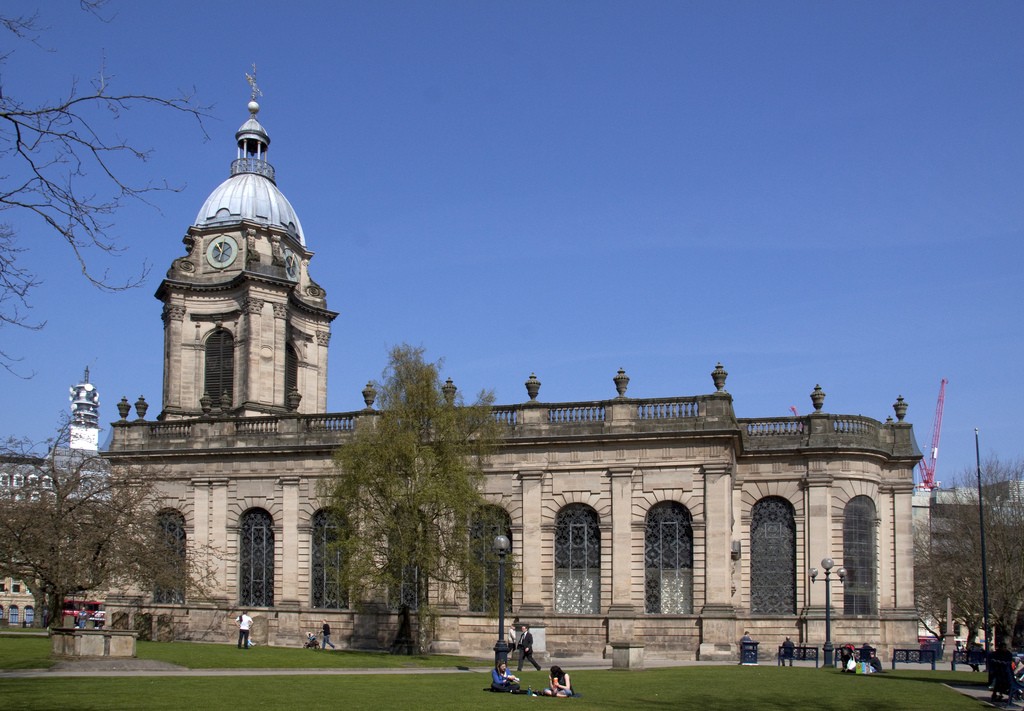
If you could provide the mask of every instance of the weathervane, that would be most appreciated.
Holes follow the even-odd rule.
[[[246,79],[251,88],[251,101],[256,101],[257,97],[261,97],[264,95],[257,84],[256,77],[256,64],[252,63],[252,74],[246,73]]]

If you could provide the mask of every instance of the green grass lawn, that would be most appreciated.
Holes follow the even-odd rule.
[[[551,704],[566,705],[581,709],[691,709],[703,711],[736,711],[740,709],[855,711],[886,709],[934,711],[979,709],[978,703],[943,686],[943,681],[983,684],[984,675],[967,672],[900,671],[864,676],[807,668],[716,666],[693,666],[632,672],[600,670],[572,671],[571,662],[566,662],[575,686],[584,693],[583,699],[555,699],[485,693],[490,677],[484,672],[381,674],[332,674],[192,677],[172,676],[0,679],[0,707],[23,709],[61,709],[67,711],[98,709],[218,709],[222,708],[281,709],[507,709]],[[411,658],[386,655],[256,647],[245,653],[229,645],[207,645],[184,643],[139,643],[139,658],[158,659],[196,668],[351,668],[416,666],[453,669],[485,665],[486,661],[443,656]],[[38,668],[47,660],[45,639],[0,639],[0,669]],[[524,685],[542,688],[547,681],[543,672],[523,672]]]

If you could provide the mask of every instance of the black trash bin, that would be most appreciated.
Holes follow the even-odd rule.
[[[740,663],[743,665],[758,665],[758,642],[754,641],[745,641],[741,642],[740,657]]]

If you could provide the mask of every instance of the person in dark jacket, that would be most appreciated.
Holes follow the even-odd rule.
[[[541,667],[533,657],[533,636],[529,629],[529,625],[525,623],[522,627],[523,632],[520,638],[519,644],[520,650],[517,671],[522,671],[524,660],[528,660],[534,666],[537,671],[541,671]]]

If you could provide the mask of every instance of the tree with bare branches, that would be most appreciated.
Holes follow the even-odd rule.
[[[938,637],[945,631],[947,597],[952,603],[954,620],[963,623],[971,632],[983,628],[984,614],[978,475],[977,470],[966,470],[957,477],[955,488],[934,490],[927,521],[919,523],[915,539],[915,588],[919,615]],[[995,641],[1011,638],[1024,604],[1024,461],[1004,461],[990,457],[981,467],[981,507],[984,511],[989,615]]]
[[[87,281],[102,290],[117,291],[134,288],[144,282],[150,267],[143,261],[136,275],[115,281],[104,266],[104,258],[115,256],[124,251],[113,231],[112,217],[127,200],[148,201],[154,192],[181,190],[161,180],[135,184],[124,177],[122,158],[145,162],[151,153],[119,137],[116,128],[130,110],[144,108],[174,112],[196,120],[202,133],[205,108],[196,104],[192,92],[169,98],[138,92],[114,91],[105,68],[101,66],[92,80],[84,84],[73,77],[59,99],[38,103],[23,102],[5,74],[0,81],[0,212],[9,211],[40,223],[42,230],[66,245]],[[9,220],[0,220],[0,327],[7,325],[40,330],[46,322],[30,318],[30,292],[42,282],[40,276],[24,266],[25,240]],[[40,35],[45,32],[38,13],[26,16],[0,16],[0,34],[5,34],[16,48],[0,56],[0,70],[12,51],[40,50]],[[107,0],[79,0],[82,9],[102,21],[99,12]],[[12,372],[17,356],[0,349],[0,365]]]
[[[55,443],[47,443],[45,454],[40,454],[24,440],[10,440],[0,450],[0,573],[23,581],[33,592],[37,610],[47,610],[36,619],[47,618],[49,626],[61,625],[64,598],[89,591],[94,594],[132,590],[150,591],[165,602],[183,602],[186,595],[203,597],[209,577],[208,556],[194,547],[187,549],[175,526],[169,526],[153,499],[145,471],[124,467],[113,468],[96,452],[68,449],[66,427]]]

